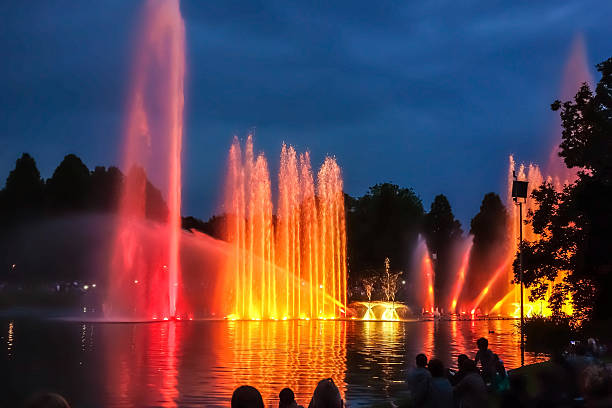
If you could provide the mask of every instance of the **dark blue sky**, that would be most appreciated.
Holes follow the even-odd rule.
[[[335,155],[343,168],[347,193],[361,196],[371,184],[387,181],[414,188],[428,208],[435,194],[445,193],[463,224],[477,212],[484,192],[503,192],[508,153],[515,153],[524,161],[546,161],[556,118],[548,105],[559,96],[564,69],[574,37],[581,32],[586,42],[587,62],[595,76],[593,65],[612,56],[612,1],[420,1],[404,2],[364,1],[302,2],[301,6],[287,1],[193,1],[180,3],[186,24],[188,66],[184,163],[184,213],[206,218],[218,207],[227,149],[234,134],[244,136],[249,128],[256,128],[256,148],[265,151],[274,170],[282,141],[310,150],[317,167],[327,153]],[[0,177],[4,178],[24,150],[35,156],[43,176],[48,178],[66,153],[78,154],[88,166],[117,164],[130,60],[130,47],[140,3],[127,1],[43,1],[0,2]]]

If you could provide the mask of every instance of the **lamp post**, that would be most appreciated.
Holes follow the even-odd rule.
[[[523,259],[522,252],[522,227],[523,223],[522,216],[522,206],[523,202],[526,202],[527,197],[528,181],[518,181],[515,171],[513,173],[512,196],[513,200],[519,207],[519,218],[520,222],[519,227],[519,273],[520,295],[520,327],[521,343],[520,347],[521,351],[521,366],[524,366],[524,313],[523,290],[523,270],[522,263]],[[523,198],[523,201],[519,200]]]

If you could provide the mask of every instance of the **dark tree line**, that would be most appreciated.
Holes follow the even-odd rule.
[[[429,213],[426,214],[424,218],[423,232],[432,258],[435,275],[434,276],[434,287],[435,301],[436,305],[444,306],[441,299],[447,299],[454,278],[453,274],[455,270],[454,267],[457,261],[457,246],[463,237],[463,233],[460,222],[455,218],[449,201],[444,195],[440,194],[433,199]]]
[[[403,271],[407,274],[414,263],[414,252],[419,234],[426,240],[434,264],[435,276],[435,291],[440,299],[446,298],[449,288],[448,283],[453,280],[457,258],[456,249],[463,235],[461,225],[454,215],[448,199],[443,195],[438,195],[432,203],[429,212],[425,212],[422,202],[413,190],[388,183],[373,185],[366,194],[360,197],[345,195],[349,276],[352,285],[357,285],[362,278],[382,275],[385,259],[390,258],[392,272]],[[23,223],[34,222],[58,216],[82,213],[117,213],[121,190],[126,177],[118,168],[97,166],[92,172],[77,156],[70,154],[65,157],[48,180],[42,178],[32,157],[25,152],[16,162],[15,168],[8,175],[5,186],[0,192],[0,220],[5,232]],[[484,258],[498,239],[496,229],[505,229],[504,209],[498,196],[492,193],[486,196],[480,213],[472,221],[471,233],[475,235],[474,245]],[[223,240],[223,227],[225,215],[214,215],[207,222],[191,216],[182,217],[183,228],[202,232]],[[161,193],[147,178],[146,185],[146,215],[149,219],[161,221],[167,219],[168,210]],[[134,168],[129,171],[142,172],[142,177],[147,177],[142,168]],[[398,297],[403,296],[401,289]],[[486,259],[479,262],[486,264]]]
[[[0,225],[7,227],[19,226],[21,223],[36,222],[42,219],[57,216],[90,212],[99,213],[116,213],[119,207],[120,194],[126,176],[116,167],[96,166],[92,172],[75,154],[67,154],[49,179],[44,180],[41,176],[34,159],[25,152],[16,162],[15,167],[8,175],[5,186],[0,192]],[[143,168],[135,167],[129,170],[141,174],[137,175],[146,179],[145,194],[145,216],[151,220],[166,221],[168,214],[168,209],[161,192],[147,178]],[[220,235],[220,217],[213,217],[207,222],[191,217],[183,217],[182,221],[184,229],[194,229],[216,236]]]
[[[475,299],[483,289],[483,285],[499,267],[503,266],[499,261],[506,258],[509,244],[507,235],[509,218],[506,208],[498,194],[492,192],[485,195],[481,204],[479,211],[471,221],[470,233],[473,237],[473,246],[470,254],[468,270],[468,278],[464,285],[463,292],[469,299]],[[496,302],[504,296],[509,282],[501,279],[490,289],[490,298],[492,302]],[[493,303],[484,304],[488,308],[493,307]]]
[[[345,195],[347,234],[347,242],[349,270],[349,275],[354,285],[361,279],[373,275],[380,275],[384,269],[384,260],[388,257],[394,270],[404,270],[410,264],[412,252],[416,242],[422,224],[424,212],[421,200],[412,189],[402,188],[393,184],[385,183],[372,186],[365,195],[355,198]]]
[[[551,107],[560,113],[563,129],[559,155],[563,158],[567,167],[578,169],[578,179],[572,184],[566,185],[561,192],[556,191],[552,185],[545,182],[533,192],[532,197],[539,205],[538,209],[528,215],[528,220],[541,239],[523,244],[523,264],[525,284],[533,289],[532,298],[544,298],[551,282],[564,271],[568,272],[562,282],[553,285],[549,300],[557,316],[561,314],[561,308],[570,294],[576,319],[609,319],[612,315],[612,215],[610,210],[612,201],[612,57],[596,66],[601,76],[594,93],[585,82],[571,101],[555,101]],[[518,279],[518,258],[515,262],[515,275]]]

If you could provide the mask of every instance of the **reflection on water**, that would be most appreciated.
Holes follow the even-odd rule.
[[[509,369],[518,366],[520,359],[517,334],[512,321],[394,322],[352,321],[240,321],[164,322],[149,324],[115,324],[25,321],[4,321],[6,351],[1,358],[3,368],[0,379],[2,405],[21,401],[27,395],[38,390],[55,390],[67,396],[74,406],[124,407],[139,406],[227,406],[233,390],[239,385],[250,383],[261,391],[267,406],[276,406],[278,392],[287,385],[294,390],[299,403],[307,405],[318,380],[332,376],[350,406],[365,406],[397,397],[405,390],[404,379],[417,353],[424,352],[454,366],[457,354],[466,353],[473,357],[476,339],[483,336],[488,338],[492,349],[499,354]],[[530,362],[545,359],[528,353],[525,361]]]

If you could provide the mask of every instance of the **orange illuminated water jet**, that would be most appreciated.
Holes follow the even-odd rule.
[[[239,140],[235,138],[230,150],[225,202],[226,218],[226,236],[233,248],[233,255],[227,261],[227,275],[232,280],[233,304],[229,319],[291,319],[332,318],[344,316],[346,312],[346,254],[343,186],[340,169],[335,160],[327,156],[317,175],[316,189],[308,153],[298,155],[293,147],[282,145],[278,181],[278,202],[276,216],[274,220],[270,178],[265,157],[261,154],[254,160],[252,135],[248,135],[243,153]]]
[[[474,314],[487,294],[488,294],[490,289],[501,276],[505,275],[507,268],[507,263],[505,263],[498,268],[489,280],[484,288],[480,293],[474,302],[471,309],[471,314]]]
[[[467,270],[469,262],[471,251],[473,244],[473,236],[470,236],[467,244],[464,250],[460,266],[458,270],[457,275],[456,282],[453,289],[451,305],[450,309],[451,313],[455,313],[456,311],[458,301],[460,297],[465,280]]]

